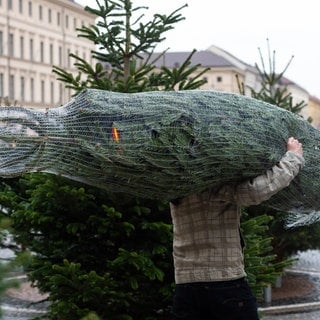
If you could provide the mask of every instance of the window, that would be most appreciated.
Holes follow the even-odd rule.
[[[51,81],[50,86],[50,98],[51,104],[53,107],[54,103],[54,83],[55,82]]]
[[[26,78],[22,77],[20,79],[20,89],[21,101],[25,101],[25,79]]]
[[[3,33],[4,32],[0,31],[0,55],[4,54],[3,53]]]
[[[42,62],[43,64],[44,60],[44,44],[42,40],[40,43],[40,62]]]
[[[13,5],[12,0],[8,0],[8,10],[12,10],[13,9]]]
[[[52,21],[52,10],[50,9],[48,9],[48,22],[51,23]]]
[[[65,27],[68,28],[69,26],[69,17],[67,14],[65,17]]]
[[[59,46],[59,66],[62,66],[62,48],[63,47]]]
[[[54,64],[53,59],[53,44],[50,44],[50,54],[49,52],[50,56],[50,64],[53,65]]]
[[[45,101],[45,84],[44,80],[41,80],[41,103],[44,103]]]
[[[20,58],[23,59],[24,59],[24,38],[22,35],[20,38]]]
[[[14,75],[10,75],[9,82],[9,98],[12,102],[13,101],[15,97],[14,90]]]
[[[77,20],[75,17],[73,21],[74,25],[74,30],[78,29],[77,28]]]
[[[34,102],[35,101],[34,96],[34,80],[32,77],[30,80],[30,90],[31,102]]]
[[[43,18],[43,10],[41,4],[39,7],[39,20],[42,20]]]
[[[23,1],[21,0],[19,0],[19,13],[21,13],[22,15],[23,11]]]
[[[14,56],[14,37],[13,33],[10,33],[9,36],[9,45],[8,49],[9,53],[9,56],[12,57]]]
[[[34,61],[34,44],[33,39],[30,39],[30,60],[33,61]]]
[[[71,52],[69,48],[67,51],[67,60],[68,58],[67,63],[68,68],[70,68],[71,64],[71,59],[70,54]]]
[[[63,96],[63,88],[61,83],[59,83],[59,103],[62,104]]]
[[[4,88],[4,84],[3,82],[4,78],[3,73],[0,73],[0,97],[2,97],[3,99],[4,95],[3,88]]]
[[[28,7],[29,16],[32,17],[32,2],[30,1],[29,0]]]
[[[60,12],[57,12],[57,25],[60,26]]]
[[[217,82],[222,82],[222,77],[220,76],[217,77]]]

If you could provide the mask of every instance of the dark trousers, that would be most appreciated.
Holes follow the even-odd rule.
[[[181,284],[177,284],[173,305],[173,319],[178,320],[259,320],[256,298],[254,297],[246,279],[242,278],[237,280],[217,282],[209,282]]]

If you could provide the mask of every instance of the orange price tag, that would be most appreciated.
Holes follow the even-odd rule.
[[[112,137],[114,141],[119,142],[120,138],[120,134],[117,128],[113,127],[112,128]]]

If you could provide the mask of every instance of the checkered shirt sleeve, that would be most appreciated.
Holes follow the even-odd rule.
[[[230,202],[234,202],[240,205],[246,206],[259,204],[267,200],[284,188],[288,186],[297,175],[305,163],[304,157],[291,151],[287,151],[280,161],[264,174],[239,184],[234,188],[222,188],[219,192],[221,197],[225,199],[225,200],[229,198]]]

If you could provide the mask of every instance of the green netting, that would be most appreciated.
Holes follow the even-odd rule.
[[[286,150],[287,137],[294,136],[303,143],[306,166],[289,187],[279,193],[267,202],[269,207],[297,214],[293,221],[303,218],[300,214],[306,214],[307,219],[302,223],[307,223],[318,219],[318,212],[320,205],[320,189],[318,163],[320,148],[320,136],[318,131],[300,117],[277,107],[257,100],[239,95],[210,91],[148,92],[131,94],[115,93],[97,90],[85,90],[65,106],[44,110],[36,110],[19,107],[1,107],[0,112],[0,177],[10,177],[29,172],[47,172],[60,175],[115,192],[122,192],[141,197],[157,199],[175,199],[206,188],[227,183],[233,183],[262,174],[279,160]]]

